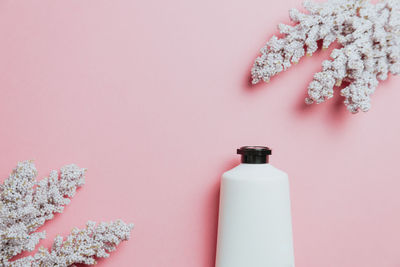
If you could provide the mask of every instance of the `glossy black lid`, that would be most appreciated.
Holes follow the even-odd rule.
[[[272,153],[272,151],[269,147],[261,146],[244,146],[238,149],[237,150],[237,154],[241,154],[241,161],[242,163],[253,164],[264,164],[269,162],[269,155],[273,154]]]

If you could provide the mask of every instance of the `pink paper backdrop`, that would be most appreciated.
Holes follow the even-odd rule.
[[[400,132],[399,118],[400,80],[396,76],[381,84],[373,98],[373,109],[366,114],[351,115],[342,107],[340,97],[318,106],[306,107],[302,104],[307,85],[329,52],[322,52],[302,62],[271,82],[253,87],[249,85],[249,70],[258,51],[275,31],[278,22],[288,22],[288,8],[301,6],[301,0],[229,0],[207,0],[197,1],[175,0],[67,0],[3,0],[0,4],[0,163],[0,178],[5,179],[18,160],[35,159],[41,178],[66,163],[75,163],[88,169],[87,182],[64,212],[46,225],[49,240],[42,242],[46,246],[57,233],[67,234],[73,226],[83,227],[87,220],[110,220],[121,218],[136,224],[132,239],[123,245],[108,259],[100,261],[100,266],[175,267],[214,267],[218,201],[218,187],[220,174],[239,162],[234,150],[241,145],[266,144],[274,149],[272,164],[290,173],[291,183],[296,261],[298,267],[400,267],[400,179],[399,168]]]

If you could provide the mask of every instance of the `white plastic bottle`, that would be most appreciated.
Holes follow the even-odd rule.
[[[268,159],[272,152],[268,147],[252,146],[239,148],[236,152],[242,156],[241,164],[223,174],[221,187],[217,250],[216,261],[216,267],[294,267],[294,259],[289,188],[288,175],[269,164]]]

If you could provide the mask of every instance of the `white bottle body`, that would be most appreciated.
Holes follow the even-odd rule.
[[[242,164],[223,174],[221,183],[220,204],[216,262],[216,267],[294,267],[294,259],[290,202],[289,183],[287,174],[268,164]]]

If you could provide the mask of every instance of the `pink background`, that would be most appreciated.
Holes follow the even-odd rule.
[[[291,182],[296,262],[298,267],[400,267],[400,180],[399,170],[400,130],[399,119],[400,80],[396,76],[381,84],[373,98],[373,109],[365,114],[351,115],[345,110],[340,97],[318,106],[306,107],[303,102],[308,84],[329,52],[320,52],[312,58],[308,58],[270,82],[253,87],[249,85],[249,71],[258,51],[275,31],[278,22],[288,22],[288,9],[301,6],[301,0],[221,0],[217,1],[157,0],[3,0],[0,4],[0,147],[0,178],[5,179],[18,160],[35,159],[41,178],[51,171],[71,162],[88,169],[87,182],[63,213],[45,226],[49,239],[41,243],[47,246],[56,233],[67,234],[73,226],[83,227],[87,220],[107,221],[119,218],[136,223],[132,239],[124,244],[108,259],[100,261],[100,266],[177,267],[214,267],[219,176],[239,162],[234,150],[241,145],[266,144],[273,148],[272,164],[288,172]]]

